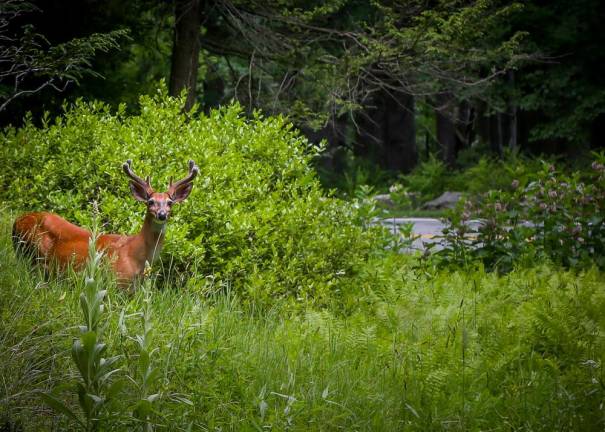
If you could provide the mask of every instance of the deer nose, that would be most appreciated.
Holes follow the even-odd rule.
[[[158,219],[161,220],[166,220],[167,218],[167,213],[164,211],[159,211],[157,215]]]

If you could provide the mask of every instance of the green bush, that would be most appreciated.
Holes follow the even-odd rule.
[[[419,194],[422,201],[427,201],[443,193],[447,188],[448,170],[443,162],[431,155],[430,159],[422,163],[410,174],[402,177],[402,183],[410,192]]]
[[[423,162],[411,173],[401,177],[401,183],[409,192],[418,194],[423,202],[437,197],[446,191],[459,191],[474,195],[480,194],[492,190],[507,189],[514,179],[524,181],[533,176],[541,167],[541,160],[524,157],[515,153],[507,153],[503,159],[497,159],[484,155],[480,157],[470,165],[461,169],[450,169],[440,160],[432,156],[427,161]]]
[[[486,193],[477,200],[465,202],[449,216],[450,227],[445,232],[445,247],[439,254],[446,264],[463,265],[480,261],[489,268],[509,271],[517,264],[535,264],[536,259],[545,259],[566,267],[588,267],[594,265],[605,269],[605,227],[603,220],[605,209],[605,155],[595,154],[596,159],[589,170],[567,174],[556,170],[554,165],[546,163],[531,176],[513,180],[508,187]],[[484,221],[471,240],[468,236],[470,229],[466,223],[470,217],[478,218]]]
[[[324,302],[329,298],[340,298],[357,266],[375,247],[374,232],[362,229],[355,207],[336,199],[325,197],[310,163],[320,149],[312,147],[283,117],[264,117],[258,113],[251,119],[245,118],[240,107],[234,104],[201,117],[181,112],[182,100],[167,97],[164,89],[154,95],[140,97],[140,115],[128,116],[123,105],[115,114],[100,102],[78,102],[53,122],[44,119],[41,128],[28,119],[22,129],[6,129],[1,136],[0,163],[5,168],[0,174],[0,200],[19,210],[50,210],[79,225],[91,226],[90,201],[98,200],[104,232],[135,233],[142,223],[144,210],[132,197],[120,166],[126,159],[132,159],[135,171],[143,176],[150,174],[157,190],[165,190],[170,176],[181,177],[186,173],[187,159],[194,159],[201,169],[191,196],[177,208],[169,225],[163,259],[165,274],[178,275],[193,289],[205,291],[217,286],[216,279],[231,284],[245,297],[264,302],[276,296],[286,296],[302,301]]]

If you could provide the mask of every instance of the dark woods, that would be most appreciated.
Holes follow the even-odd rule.
[[[575,157],[603,145],[605,105],[604,37],[600,29],[604,6],[597,0],[543,2],[480,1],[338,1],[176,0],[172,2],[98,0],[85,2],[52,0],[27,2],[6,0],[1,8],[3,56],[1,84],[3,109],[0,113],[2,124],[18,124],[28,110],[37,119],[47,110],[51,116],[60,112],[62,103],[81,97],[101,99],[115,106],[123,102],[135,107],[138,95],[154,91],[159,80],[165,80],[172,96],[187,91],[186,110],[196,105],[206,111],[235,99],[249,112],[259,109],[268,114],[286,114],[313,141],[327,140],[327,148],[320,167],[330,173],[344,173],[355,159],[392,173],[407,173],[433,153],[450,167],[459,166],[459,152],[468,149],[500,158],[508,151]],[[36,61],[24,67],[27,57],[13,50],[29,46]],[[17,79],[9,73],[13,67],[30,68]]]

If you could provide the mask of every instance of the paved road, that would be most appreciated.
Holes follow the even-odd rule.
[[[396,236],[399,232],[399,228],[404,225],[409,223],[413,224],[412,232],[418,237],[414,242],[412,246],[412,250],[417,250],[421,251],[425,249],[425,244],[437,243],[435,250],[440,249],[439,238],[443,233],[445,225],[441,220],[432,218],[389,218],[378,221],[383,225],[391,230]],[[481,224],[480,220],[471,220],[468,223],[472,231],[476,231]]]

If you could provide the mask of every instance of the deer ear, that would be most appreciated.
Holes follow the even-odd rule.
[[[147,190],[142,186],[134,182],[130,182],[129,185],[133,196],[137,201],[146,202],[149,200],[149,195]]]
[[[193,185],[192,183],[186,183],[178,187],[174,191],[171,196],[171,199],[176,203],[182,202],[184,200],[190,195]]]

